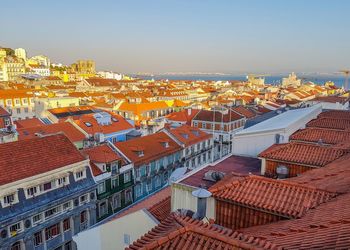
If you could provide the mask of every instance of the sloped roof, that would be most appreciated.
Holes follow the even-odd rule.
[[[211,224],[204,223],[200,221],[186,217],[181,216],[173,212],[170,216],[127,248],[126,250],[146,249],[150,250],[161,249],[185,250],[202,249],[225,249],[229,250],[238,249],[278,249],[278,246],[267,241],[252,237],[246,237],[242,234],[237,232]]]
[[[83,153],[89,156],[90,161],[97,163],[110,163],[121,159],[121,157],[115,152],[106,144],[102,145],[101,145],[86,149],[83,150]]]
[[[244,234],[253,237],[261,238],[271,242],[285,249],[350,249],[350,194],[345,194],[339,196],[332,200],[313,209],[308,211],[306,215],[300,219],[288,220],[284,220],[270,224],[246,228],[239,230]]]
[[[141,166],[142,164],[146,164],[156,159],[159,159],[165,156],[167,156],[181,150],[182,148],[164,132],[157,133],[145,136],[122,142],[118,142],[114,144],[117,148],[133,162],[135,166]],[[142,152],[143,154],[139,156],[138,152]],[[166,142],[168,145],[168,147],[165,146]]]
[[[256,113],[255,113],[251,110],[247,108],[242,106],[240,106],[232,108],[233,110],[242,115],[246,117],[247,119],[252,118],[256,116]]]
[[[306,124],[306,127],[314,127],[325,128],[343,130],[349,130],[350,128],[350,119],[346,119],[340,118],[342,117],[336,118],[321,117],[313,120],[312,120]]]
[[[197,143],[208,139],[212,137],[212,135],[206,133],[197,128],[186,125],[182,125],[182,126],[175,128],[171,129],[168,129],[169,134],[170,133],[178,140],[182,143],[184,143],[186,147]]]
[[[0,185],[2,185],[40,174],[85,160],[83,156],[70,141],[67,137],[62,134],[55,135],[19,141],[0,144]]]
[[[219,111],[205,110],[200,110],[197,115],[193,118],[193,120],[198,121],[202,121],[213,122],[215,118],[215,122],[228,122],[238,120],[244,118],[243,116],[231,110],[225,114],[224,114]]]
[[[17,120],[14,122],[19,129],[22,128],[30,128],[38,126],[42,126],[46,125],[37,118],[28,118],[30,119]]]
[[[302,165],[306,165],[313,166],[322,167],[331,162],[349,153],[349,149],[347,148],[323,145],[313,144],[297,142],[288,142],[290,143],[279,144],[275,144],[270,147],[262,152],[257,156],[268,159],[272,160],[290,162]]]
[[[191,125],[191,124],[193,117],[201,110],[195,109],[184,109],[184,110],[177,112],[170,113],[170,114],[166,116],[167,119],[171,121],[185,122],[187,125]]]
[[[300,218],[310,209],[315,207],[324,202],[328,201],[333,198],[336,194],[312,187],[286,181],[276,180],[258,176],[251,175],[241,180],[236,180],[231,183],[226,183],[220,186],[220,183],[213,188],[208,189],[212,193],[214,198],[225,200],[248,206],[253,208],[262,210],[277,214],[289,218]]]
[[[52,124],[46,125],[37,126],[26,128],[19,128],[17,131],[19,135],[18,138],[19,140],[30,139],[37,137],[35,134],[37,133],[43,135],[53,134],[61,132],[65,134],[72,142],[77,142],[81,141],[85,139],[85,135],[70,123],[69,122],[65,122],[63,123]]]
[[[319,118],[328,118],[345,119],[349,119],[350,121],[350,111],[348,110],[328,110],[323,112],[318,115]]]
[[[10,116],[10,112],[9,114],[4,108],[0,106],[0,117],[5,116]]]
[[[292,134],[289,138],[292,141],[300,141],[316,143],[321,141],[322,143],[329,144],[335,144],[340,143],[344,141],[350,141],[350,131],[334,130],[330,129],[318,128],[314,128],[310,127],[305,129],[299,130]]]

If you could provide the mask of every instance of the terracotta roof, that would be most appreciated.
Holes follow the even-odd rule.
[[[111,123],[107,125],[102,125],[98,123],[94,116],[97,113],[94,113],[82,115],[73,121],[77,124],[77,125],[87,133],[93,135],[97,133],[109,134],[131,129],[135,128],[126,120],[126,119],[121,116],[117,114],[105,111],[103,111],[110,114],[112,118]]]
[[[17,120],[14,122],[17,126],[17,128],[30,128],[39,126],[43,126],[46,125],[37,118],[29,118],[31,119]]]
[[[17,131],[19,135],[19,137],[18,135],[19,140],[30,139],[37,137],[36,134],[46,135],[51,134],[53,134],[61,132],[65,134],[70,140],[70,141],[75,142],[83,141],[85,139],[85,135],[70,123],[68,122],[63,122],[65,123],[61,123],[45,125],[38,126],[26,128],[19,128]]]
[[[173,136],[187,147],[191,145],[195,144],[199,142],[204,141],[212,137],[212,135],[206,133],[197,128],[186,125],[182,125],[182,126],[175,128],[171,129],[171,128],[166,130],[173,135]]]
[[[118,142],[114,144],[123,154],[133,162],[135,167],[141,166],[141,165],[149,163],[154,160],[172,154],[181,150],[182,148],[165,133],[162,132],[157,133],[145,136],[122,142]],[[143,152],[140,156],[138,152]],[[169,144],[167,148],[165,144]]]
[[[312,101],[324,102],[333,103],[341,103],[343,104],[349,100],[347,97],[333,96],[320,96],[318,97],[317,97],[311,100]]]
[[[169,108],[165,101],[156,101],[158,102],[139,103],[133,103],[123,102],[118,109],[118,110],[123,111],[128,111],[132,112],[136,115],[142,115],[140,114],[146,111],[156,110],[165,109]]]
[[[289,181],[301,184],[305,184],[314,186],[314,187],[332,192],[343,193],[350,192],[350,155],[348,154],[334,161],[322,168],[313,169],[304,173],[300,176],[288,179]]]
[[[2,185],[50,171],[56,169],[85,160],[85,159],[67,137],[61,134],[56,134],[58,135],[46,136],[41,138],[37,138],[0,144],[0,185]]]
[[[104,173],[103,172],[103,171],[91,161],[90,160],[90,164],[93,176],[97,176]]]
[[[158,215],[161,220],[164,217],[168,209],[167,205],[168,206],[166,199],[170,197],[171,195],[171,190],[170,186],[167,186],[167,187],[160,190],[135,203],[125,210],[117,214],[110,219],[112,220],[117,219],[124,216],[132,213],[142,209],[146,209],[150,211],[152,215],[156,217],[159,220],[157,217]],[[169,214],[170,212],[170,206],[169,208]],[[166,201],[165,203],[162,202]]]
[[[295,163],[301,165],[305,165],[318,167],[322,167],[331,162],[349,153],[349,149],[339,147],[323,145],[305,143],[295,142],[291,142],[283,144],[275,144],[270,147],[259,154],[259,157],[264,158],[271,160],[281,161]]]
[[[255,113],[251,110],[242,106],[240,106],[232,108],[233,110],[242,115],[246,117],[247,119],[252,118],[256,116],[256,113]]]
[[[10,112],[9,114],[5,109],[0,106],[0,117],[3,116],[10,116]]]
[[[193,120],[200,121],[206,121],[210,122],[214,121],[214,117],[215,118],[215,122],[228,122],[238,120],[244,118],[244,117],[235,112],[231,110],[231,111],[225,114],[222,114],[222,113],[218,111],[204,110],[200,110],[200,111],[193,119]]]
[[[228,229],[211,224],[204,223],[200,221],[186,217],[181,216],[175,213],[173,213],[161,223],[125,249],[127,250],[148,249],[148,250],[161,249],[185,250],[200,249],[225,249],[229,250],[240,249],[279,249],[276,245],[269,242],[252,237],[246,237],[242,234]]]
[[[288,218],[300,218],[310,209],[333,198],[336,194],[312,187],[294,183],[283,180],[276,180],[253,175],[244,178],[243,180],[236,180],[229,184],[226,183],[220,186],[219,184],[215,187],[209,189],[215,199],[225,200],[251,207],[252,208],[267,211]]]
[[[183,122],[187,124],[187,125],[191,125],[191,124],[193,117],[201,110],[195,109],[185,109],[183,110],[178,112],[174,112],[166,116],[167,119],[171,121]]]
[[[106,144],[98,146],[97,146],[83,150],[83,153],[89,156],[90,161],[97,163],[110,163],[121,159],[121,157],[115,152]]]
[[[320,117],[322,118],[317,118],[313,120],[312,120],[306,124],[306,127],[314,127],[325,128],[343,130],[349,130],[350,128],[350,119],[345,119],[339,118],[341,119],[336,118]]]
[[[292,134],[289,138],[292,141],[300,141],[316,143],[321,142],[327,144],[337,144],[341,142],[348,141],[350,141],[350,131],[335,130],[319,128],[314,128],[310,127],[312,128],[308,128],[300,130],[299,130]]]
[[[169,215],[171,211],[171,197],[169,194],[169,196],[161,200],[149,208],[148,210],[158,221],[162,221],[166,219]]]
[[[350,111],[348,110],[328,110],[330,111],[325,111],[319,114],[318,117],[321,118],[328,118],[345,119],[350,119]]]
[[[208,180],[204,179],[205,174],[210,171],[214,171],[221,172],[227,175],[233,175],[235,179],[240,179],[244,176],[248,175],[250,173],[258,175],[260,172],[261,161],[257,158],[253,158],[233,155],[226,159],[218,163],[214,166],[208,166],[203,168],[198,171],[190,172],[187,177],[180,181],[181,184],[183,184],[194,187],[203,187],[208,188],[214,185],[215,182]]]
[[[285,249],[350,249],[350,194],[345,194],[339,196],[332,200],[313,209],[308,211],[306,215],[300,219],[288,220],[283,220],[278,222],[265,225],[246,228],[240,230],[243,234],[269,241]]]

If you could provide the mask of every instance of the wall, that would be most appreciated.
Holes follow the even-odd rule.
[[[265,161],[265,170],[264,172],[262,168],[262,172],[263,176],[265,174],[271,176],[277,175],[276,172],[276,168],[280,165],[282,165],[288,167],[289,171],[289,176],[287,177],[293,177],[297,176],[297,175],[313,169],[316,167],[311,167],[294,164],[287,163],[275,161],[266,160],[262,160]]]

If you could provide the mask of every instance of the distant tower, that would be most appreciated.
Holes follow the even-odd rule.
[[[350,70],[341,70],[340,72],[344,74],[345,76],[345,81],[344,88],[346,92],[348,89],[348,82],[349,78]]]
[[[19,58],[23,59],[25,62],[27,58],[26,51],[26,50],[22,48],[18,48],[16,49],[15,50],[15,55]]]

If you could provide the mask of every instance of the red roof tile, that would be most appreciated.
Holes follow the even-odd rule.
[[[327,118],[344,119],[350,119],[350,111],[348,110],[328,110],[330,111],[325,111],[319,114],[318,117],[321,118]]]
[[[182,122],[186,123],[187,125],[191,125],[191,124],[193,117],[201,110],[195,109],[185,109],[183,110],[178,112],[174,112],[166,116],[166,117],[169,121]]]
[[[61,132],[65,134],[72,142],[77,142],[82,141],[85,139],[85,135],[70,123],[68,122],[63,122],[65,123],[60,123],[47,125],[35,126],[36,127],[22,128],[18,129],[17,131],[19,135],[19,140],[30,139],[37,137],[36,134],[46,135],[51,134],[53,134]]]
[[[242,229],[239,231],[248,236],[260,238],[273,243],[285,249],[350,249],[350,194],[345,194],[339,196],[334,199],[311,210],[303,217],[301,219],[285,220],[270,224]]]
[[[334,130],[330,129],[318,128],[305,128],[307,129],[298,130],[288,138],[292,141],[300,141],[316,143],[321,142],[327,144],[337,144],[346,141],[350,141],[350,131]]]
[[[256,113],[255,113],[251,110],[242,106],[237,106],[239,107],[234,107],[233,110],[242,115],[246,117],[247,119],[252,118],[256,116]]]
[[[10,116],[10,112],[9,114],[5,109],[0,106],[0,117],[3,116]]]
[[[168,217],[171,211],[171,197],[169,194],[169,196],[161,200],[149,208],[148,210],[158,221],[162,221]]]
[[[318,97],[317,97],[311,100],[312,101],[324,102],[333,103],[340,103],[344,104],[345,102],[349,101],[349,98],[345,97],[335,96],[320,96]]]
[[[90,148],[83,150],[83,153],[89,156],[90,161],[97,163],[110,163],[121,159],[122,158],[107,145],[105,144],[103,145],[98,146],[91,148]]]
[[[31,119],[17,120],[14,122],[17,126],[17,128],[29,128],[38,126],[42,126],[46,125],[37,118],[29,118]]]
[[[349,153],[349,149],[332,146],[314,144],[295,142],[289,142],[291,143],[279,144],[275,144],[259,154],[259,157],[264,158],[271,160],[288,162],[295,163],[301,165],[305,165],[318,167],[322,167],[331,162]]]
[[[206,133],[197,128],[186,125],[183,125],[183,126],[171,129],[166,130],[171,134],[178,140],[182,143],[185,144],[186,147],[197,143],[208,139],[212,137],[212,135]]]
[[[241,115],[240,115],[236,112],[231,110],[231,111],[224,114],[218,111],[204,110],[200,110],[200,111],[193,119],[193,120],[198,121],[204,121],[213,122],[215,118],[215,122],[228,122],[237,120],[245,118]]]
[[[123,154],[133,162],[135,167],[142,166],[140,165],[149,163],[154,160],[174,153],[183,149],[165,133],[163,132],[153,134],[137,138],[123,142],[118,142],[114,144]],[[139,156],[138,152],[142,152],[144,154]],[[165,144],[169,144],[167,148]]]
[[[280,249],[276,245],[269,242],[252,237],[246,237],[240,233],[234,232],[231,230],[211,224],[204,223],[201,221],[195,220],[188,217],[183,217],[173,212],[170,216],[127,248],[127,250],[148,249],[148,250],[161,249],[185,250],[204,249],[225,249],[229,250],[240,249]]]
[[[82,115],[78,118],[74,120],[75,123],[88,134],[93,135],[96,133],[100,133],[107,134],[114,133],[126,130],[132,129],[133,127],[126,119],[121,116],[120,115],[105,111],[106,112],[110,114],[111,114],[112,118],[111,123],[107,125],[100,125],[94,117],[95,113]],[[90,123],[90,126],[86,125]]]
[[[315,127],[332,129],[345,130],[349,130],[350,128],[350,119],[334,118],[323,117],[319,118],[312,120],[306,124],[306,127]]]
[[[23,179],[59,168],[85,160],[85,159],[67,137],[61,134],[56,134],[58,135],[46,136],[41,138],[37,138],[1,144],[0,145],[0,185],[2,185]]]
[[[276,180],[258,176],[250,176],[240,180],[234,181],[230,184],[224,183],[224,185],[216,185],[216,187],[209,189],[215,199],[225,200],[244,205],[252,208],[270,212],[289,218],[300,218],[310,209],[335,197],[335,194],[309,186],[301,185],[283,180]]]

